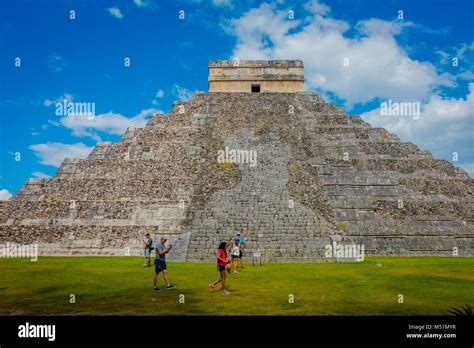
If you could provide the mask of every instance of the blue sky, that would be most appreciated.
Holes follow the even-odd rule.
[[[158,111],[167,112],[174,101],[187,99],[196,90],[207,91],[207,60],[215,59],[303,59],[305,66],[306,90],[319,92],[329,101],[334,102],[352,114],[361,114],[366,121],[395,133],[404,141],[412,141],[438,158],[453,161],[453,151],[458,154],[457,165],[474,174],[473,127],[474,80],[473,1],[410,0],[404,1],[274,1],[200,0],[160,1],[156,0],[86,1],[7,1],[0,2],[0,115],[1,119],[0,168],[0,199],[5,199],[18,190],[28,178],[52,176],[64,157],[85,157],[97,141],[118,141],[122,132],[129,126],[142,127],[149,116]],[[380,104],[389,99],[398,102],[420,102],[422,112],[418,121],[408,117],[380,117]],[[56,116],[54,103],[64,100],[95,103],[95,118],[91,120],[70,116]],[[124,64],[126,58],[130,58],[130,67]],[[347,57],[349,66],[340,63]],[[458,65],[453,67],[453,58],[457,58]],[[184,19],[179,19],[180,11],[184,11]],[[76,17],[71,19],[71,9]],[[403,18],[397,18],[402,10]]]

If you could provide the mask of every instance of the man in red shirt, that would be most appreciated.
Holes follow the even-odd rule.
[[[219,283],[221,283],[221,289],[223,294],[230,294],[230,292],[226,290],[225,286],[226,274],[226,269],[228,273],[230,270],[227,259],[227,247],[228,247],[226,242],[222,242],[219,246],[216,254],[217,258],[217,270],[220,275],[220,279],[217,280],[209,285],[210,290],[213,291],[215,286]]]

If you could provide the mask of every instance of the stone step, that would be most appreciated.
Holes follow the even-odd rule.
[[[374,209],[378,208],[381,201],[379,197],[363,196],[352,197],[350,196],[330,196],[328,198],[330,203],[333,208],[362,209]],[[429,203],[432,205],[440,203],[451,204],[464,204],[469,208],[469,198],[461,199],[460,200],[443,196],[413,196],[408,199],[403,200],[403,206],[415,206]],[[382,202],[388,202],[392,204],[394,208],[398,208],[399,202],[399,197],[390,197],[392,198]]]
[[[334,217],[338,220],[346,222],[353,221],[362,221],[373,220],[375,217],[375,212],[370,210],[352,209],[334,209]]]
[[[439,235],[437,236],[405,236],[407,237],[385,236],[370,237],[364,236],[352,236],[357,242],[363,244],[367,255],[375,254],[382,255],[398,255],[402,254],[407,256],[414,255],[433,255],[454,256],[454,251],[459,256],[469,256],[474,244],[474,239],[464,237]]]
[[[472,231],[472,226],[465,224],[461,221],[411,221],[407,224],[399,224],[379,219],[369,223],[362,221],[344,221],[340,220],[340,223],[345,223],[344,230],[347,236],[368,235],[377,236],[381,235],[390,236],[398,236],[419,235],[417,236],[428,235],[436,236],[441,234],[448,235],[469,235]]]
[[[441,160],[419,159],[412,158],[404,159],[385,158],[371,159],[350,159],[346,161],[339,159],[334,159],[326,158],[324,163],[314,164],[322,174],[338,174],[357,171],[369,172],[372,171],[375,173],[382,172],[393,172],[401,174],[410,174],[425,175],[431,172],[433,176],[439,176],[441,173],[454,178],[467,179],[468,175],[460,169],[455,167],[447,161]]]
[[[375,177],[372,173],[354,173],[352,174],[343,174],[336,176],[323,175],[319,177],[322,184],[326,186],[337,185],[364,185],[368,186],[387,185],[385,186],[399,185],[399,180],[396,176],[383,174]]]
[[[410,192],[406,189],[400,186],[396,185],[325,185],[324,188],[325,194],[328,196],[348,196],[383,197],[396,197],[401,198],[410,197]]]

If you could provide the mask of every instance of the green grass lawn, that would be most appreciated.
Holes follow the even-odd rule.
[[[228,275],[228,288],[232,293],[226,296],[217,291],[209,293],[208,283],[218,278],[215,265],[203,263],[167,263],[171,281],[177,286],[176,290],[155,293],[152,289],[153,268],[142,268],[143,259],[138,257],[40,257],[36,263],[26,259],[0,259],[0,315],[7,315],[111,315],[356,315],[446,315],[448,307],[466,304],[474,305],[474,258],[414,257],[380,257],[381,267],[374,258],[368,258],[362,263],[271,263],[253,267],[250,263],[241,273]],[[75,294],[76,303],[70,303],[70,294]],[[185,304],[179,303],[180,294],[184,294]],[[289,303],[289,294],[294,294],[294,303]],[[398,303],[398,295],[403,294],[403,304]],[[163,279],[160,275],[159,285],[163,285]]]

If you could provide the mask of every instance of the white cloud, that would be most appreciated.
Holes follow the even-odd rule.
[[[49,99],[45,99],[43,102],[43,105],[47,107],[51,106],[54,102],[53,101]]]
[[[459,78],[465,80],[470,81],[474,81],[474,41],[469,44],[461,44],[456,50],[456,56],[460,61],[460,71],[458,75]]]
[[[435,52],[439,57],[440,64],[447,65],[447,64],[451,65],[451,68],[455,68],[459,71],[455,76],[458,80],[473,81],[474,79],[474,42],[469,43],[463,43],[445,50],[438,49]]]
[[[464,70],[457,75],[460,79],[462,79],[468,81],[474,81],[474,73],[472,71],[468,70]]]
[[[12,194],[6,189],[0,189],[0,200],[9,200],[12,196]]]
[[[46,130],[51,126],[49,125],[57,126],[55,127],[60,126],[60,123],[53,120],[49,120],[48,119],[47,124],[43,124],[41,127],[42,130]]]
[[[156,8],[156,4],[154,1],[150,0],[134,0],[135,5],[140,8],[145,9],[152,9]]]
[[[423,105],[421,114],[418,120],[408,117],[381,116],[379,107],[369,112],[362,114],[365,120],[377,126],[385,127],[399,135],[409,137],[424,135],[428,138],[430,138],[433,145],[446,138],[449,134],[456,130],[457,138],[460,139],[472,134],[472,125],[469,124],[474,115],[474,83],[469,84],[469,93],[465,99],[448,98],[444,98],[438,95],[432,95],[427,103]],[[434,129],[438,130],[439,134],[433,134]]]
[[[468,61],[472,63],[473,56],[474,52],[474,41],[468,44],[466,43],[460,45],[456,50],[456,56]]]
[[[112,16],[118,19],[122,19],[124,17],[120,9],[116,7],[111,7],[113,8],[107,8],[106,11]]]
[[[187,101],[192,98],[193,92],[190,90],[180,86],[177,84],[175,84],[173,88],[173,94],[181,101]]]
[[[472,145],[474,137],[474,128],[472,122],[474,118],[474,83],[469,83],[469,92],[465,98],[447,98],[432,94],[427,103],[423,105],[419,120],[407,117],[381,116],[379,108],[361,115],[364,120],[377,127],[382,127],[395,134],[405,141],[412,141],[423,149],[428,149],[434,153],[436,157],[441,157],[441,154],[449,155],[454,152],[458,152],[460,164],[455,164],[464,168],[473,176],[474,172],[474,149]]]
[[[48,65],[51,71],[56,72],[61,72],[64,68],[66,65],[64,60],[62,57],[55,53],[53,53],[48,56]]]
[[[216,6],[222,6],[233,7],[233,5],[231,0],[212,0],[212,4]]]
[[[57,103],[63,103],[66,99],[66,102],[71,102],[73,101],[73,97],[72,94],[68,93],[64,93],[63,95],[59,97],[54,100],[49,99],[45,99],[43,102],[43,104],[45,107],[49,107]]]
[[[438,51],[434,52],[440,56],[440,63],[443,64],[447,64],[449,60],[449,54],[445,52],[442,50],[436,50]]]
[[[90,137],[96,140],[100,140],[97,132],[120,135],[124,133],[128,127],[140,128],[145,126],[149,117],[155,113],[161,113],[161,111],[152,108],[150,109],[143,110],[138,114],[132,117],[127,117],[120,114],[114,113],[111,111],[107,113],[98,115],[91,119],[88,118],[81,115],[69,115],[61,118],[60,122],[63,126],[72,130],[73,131],[73,135],[83,137],[85,136]]]
[[[329,6],[326,5],[317,1],[310,1],[305,4],[304,3],[304,8],[310,12],[314,14],[319,14],[324,15],[328,14],[331,10],[330,10]]]
[[[421,62],[410,58],[407,52],[398,45],[395,36],[402,31],[404,26],[411,26],[412,23],[401,23],[372,19],[359,21],[354,28],[358,35],[352,39],[344,35],[351,27],[349,23],[329,16],[330,8],[316,1],[311,1],[304,7],[312,13],[302,20],[287,20],[287,10],[278,10],[275,5],[264,4],[231,21],[229,32],[237,37],[237,42],[232,55],[241,59],[302,59],[305,65],[306,87],[333,93],[350,105],[370,101],[376,98],[386,98],[408,100],[421,100],[429,96],[434,89],[440,86],[453,86],[452,76],[437,73],[436,67],[429,62]],[[349,66],[344,66],[344,58],[348,58]]]
[[[233,8],[234,4],[233,5],[233,0],[205,0],[204,2],[201,0],[181,0],[181,2],[188,2],[194,4],[198,4],[202,6],[203,3],[208,4],[209,4],[220,7],[228,7]]]
[[[375,18],[371,18],[371,19],[360,21],[356,24],[356,29],[362,34],[369,36],[393,37],[400,34],[404,27],[408,27],[415,26],[413,22],[395,22],[382,20]]]
[[[53,120],[48,120],[47,122],[52,125],[55,126],[59,126],[60,124],[60,123]]]
[[[59,143],[55,143],[47,142],[49,143],[29,145],[29,149],[34,151],[35,155],[38,157],[41,164],[54,166],[59,167],[62,162],[65,158],[86,158],[91,151],[92,151],[93,147],[89,147],[82,143],[69,144]]]
[[[50,178],[51,176],[39,171],[36,171],[32,173],[32,177],[33,176],[37,178]]]
[[[158,106],[160,104],[159,99],[164,97],[164,91],[161,89],[160,89],[156,92],[155,97],[152,101],[152,105],[154,105]]]

